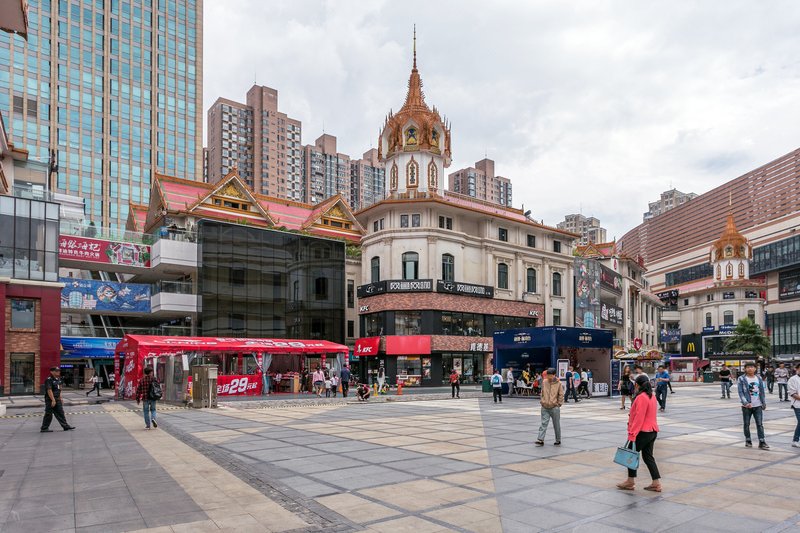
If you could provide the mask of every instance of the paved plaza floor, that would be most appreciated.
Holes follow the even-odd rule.
[[[800,531],[800,449],[789,447],[795,419],[787,404],[773,401],[764,415],[770,451],[744,448],[738,400],[719,400],[717,386],[679,387],[668,399],[667,412],[659,416],[661,430],[655,449],[665,491],[659,494],[640,490],[650,479],[643,467],[637,491],[623,492],[614,489],[626,472],[611,461],[615,447],[625,441],[627,415],[615,400],[594,399],[562,408],[563,445],[555,448],[551,432],[543,448],[533,446],[539,422],[538,400],[512,398],[495,405],[490,397],[371,403],[283,404],[248,409],[245,404],[229,404],[213,411],[165,407],[159,415],[159,430],[145,431],[135,404],[121,403],[72,407],[67,416],[77,431],[40,434],[38,412],[20,410],[0,420],[0,532],[89,531],[365,531],[384,532],[687,531]]]

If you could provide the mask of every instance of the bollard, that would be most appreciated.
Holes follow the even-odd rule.
[[[401,395],[404,393],[402,392],[404,383],[403,381],[399,381],[397,385],[397,395]]]

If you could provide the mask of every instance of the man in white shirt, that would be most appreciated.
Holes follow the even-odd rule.
[[[507,370],[506,381],[508,385],[509,391],[509,396],[513,396],[515,391],[515,382],[513,372],[513,370],[510,366]]]
[[[789,396],[787,392],[787,388],[789,377],[789,372],[784,363],[780,363],[778,368],[775,369],[774,374],[775,381],[778,385],[779,397],[779,401],[789,401]]]
[[[97,375],[93,374],[91,378],[90,377],[89,382],[92,386],[92,389],[87,392],[86,394],[87,396],[91,394],[91,393],[95,391],[97,392],[97,396],[99,397],[101,396],[100,391],[100,381]]]
[[[791,405],[793,411],[797,419],[797,424],[794,433],[792,445],[793,447],[800,448],[800,362],[795,367],[795,375],[788,380],[788,395],[792,402]]]

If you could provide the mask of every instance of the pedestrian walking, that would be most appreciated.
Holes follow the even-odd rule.
[[[752,442],[750,429],[751,419],[755,419],[760,449],[770,449],[765,440],[765,435],[763,425],[763,412],[766,408],[765,386],[763,381],[760,377],[756,375],[756,368],[755,363],[749,362],[745,364],[745,374],[738,378],[737,387],[738,393],[742,406],[744,434],[746,440],[745,447],[752,447]]]
[[[65,432],[76,428],[67,423],[63,407],[61,395],[62,384],[60,376],[60,367],[55,366],[50,368],[50,376],[45,380],[44,387],[44,396],[45,412],[40,430],[42,432],[52,432],[49,427],[54,416]]]
[[[567,372],[565,376],[566,386],[566,390],[564,399],[567,403],[569,400],[569,395],[572,394],[574,400],[577,404],[580,400],[578,398],[574,382],[574,374],[573,367],[569,366]]]
[[[720,382],[721,386],[721,399],[730,399],[731,379],[731,370],[724,363],[719,373]]]
[[[378,370],[377,381],[378,379],[378,389],[382,391],[384,389],[384,385],[386,381],[385,370],[383,366],[381,365]]]
[[[491,382],[493,391],[493,396],[494,404],[498,402],[502,403],[502,378],[499,372],[496,368],[491,378]]]
[[[643,375],[649,379],[649,376],[644,372],[643,367],[639,365],[635,365],[634,368],[634,374],[633,379],[635,380],[638,376]]]
[[[330,397],[331,389],[331,377],[329,369],[326,366],[323,373],[324,377],[324,382],[325,394],[326,398]]]
[[[654,446],[659,429],[657,422],[657,402],[652,390],[652,386],[647,376],[639,375],[634,381],[635,390],[636,394],[629,413],[628,430],[628,447],[635,445],[635,449],[641,453],[641,457],[648,469],[652,480],[651,484],[644,489],[650,491],[661,492],[662,488],[659,470],[653,454]],[[637,471],[632,469],[628,469],[628,479],[616,487],[622,490],[634,490]]]
[[[774,374],[775,368],[771,365],[767,367],[766,374],[766,380],[768,389],[770,394],[773,394],[775,378]]]
[[[788,392],[787,387],[788,389],[789,372],[784,363],[780,363],[777,369],[775,369],[774,374],[775,381],[778,386],[779,401],[789,401]]]
[[[351,376],[350,370],[348,365],[344,365],[344,366],[340,373],[341,382],[343,398],[348,396],[349,387]]]
[[[513,396],[515,392],[515,386],[514,388],[515,383],[513,369],[509,367],[506,374],[506,382],[509,388],[508,396]]]
[[[318,366],[316,371],[312,374],[312,379],[314,391],[320,398],[324,389],[325,377],[324,373],[319,366]]]
[[[793,375],[789,378],[787,385],[788,395],[792,412],[795,414],[797,421],[792,440],[792,447],[800,448],[800,363],[796,363],[795,366]]]
[[[547,379],[542,378],[540,406],[541,408],[541,421],[538,434],[538,438],[535,444],[543,447],[545,434],[550,421],[552,418],[555,437],[554,445],[559,446],[561,442],[560,408],[564,401],[564,388],[557,376],[554,367],[547,369]]]
[[[336,372],[332,371],[330,376],[331,392],[334,399],[337,395],[338,387],[338,376],[334,373]]]
[[[143,405],[143,414],[146,430],[150,430],[152,425],[153,429],[158,427],[156,419],[156,402],[161,399],[161,386],[157,379],[154,375],[152,367],[145,367],[143,377],[139,382],[137,387],[136,396],[137,406],[141,401]]]
[[[91,378],[90,377],[89,382],[92,386],[92,389],[87,392],[86,394],[87,398],[91,393],[96,391],[99,398],[101,396],[100,391],[100,381],[97,374],[93,374]]]
[[[460,377],[454,368],[453,368],[450,375],[449,380],[450,380],[451,388],[452,398],[460,398]]]
[[[626,398],[631,398],[634,390],[634,383],[632,379],[631,367],[627,364],[623,369],[622,375],[618,385],[618,389],[621,397],[621,410],[626,410]]]
[[[792,401],[791,407],[796,417],[797,422],[793,437],[792,446],[795,447],[800,448],[800,362],[795,367],[795,375],[790,378],[788,384],[788,394]]]
[[[670,380],[670,376],[665,367],[666,366],[660,365],[656,374],[656,396],[660,407],[660,411],[664,413],[666,406],[666,402],[668,386]]]
[[[578,390],[578,396],[585,394],[587,398],[591,398],[591,394],[589,390],[589,374],[588,369],[584,368],[580,372],[580,382]]]

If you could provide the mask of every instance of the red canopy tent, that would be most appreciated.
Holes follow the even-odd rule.
[[[258,369],[256,378],[252,384],[238,388],[241,394],[253,395],[261,394],[264,356],[282,354],[307,355],[321,355],[323,359],[330,354],[348,353],[348,348],[344,345],[322,340],[273,339],[212,337],[179,337],[132,335],[126,335],[115,348],[115,395],[122,389],[122,397],[126,399],[134,399],[137,385],[149,360],[165,356],[182,356],[189,353],[211,353],[254,354]],[[244,376],[227,375],[219,379],[237,379],[237,383],[248,383]],[[125,359],[123,369],[120,363],[121,357]]]

